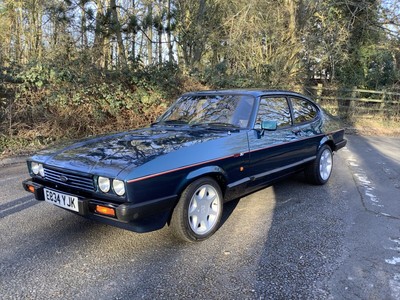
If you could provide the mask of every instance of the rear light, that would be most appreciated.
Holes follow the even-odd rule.
[[[105,206],[100,205],[96,205],[95,210],[95,212],[102,215],[114,217],[116,216],[114,207],[112,208]]]

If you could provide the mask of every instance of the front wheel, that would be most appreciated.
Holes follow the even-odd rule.
[[[223,199],[221,190],[217,182],[213,178],[205,177],[192,182],[183,192],[178,203],[173,212],[171,219],[170,226],[175,236],[182,240],[191,242],[204,240],[211,236],[218,228],[221,219],[223,208]]]
[[[322,185],[326,183],[329,179],[332,172],[333,164],[333,156],[331,148],[327,145],[323,145],[319,150],[316,158],[305,170],[305,174],[306,178],[310,183],[318,185]]]

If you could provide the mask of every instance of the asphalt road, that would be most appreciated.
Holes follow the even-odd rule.
[[[86,220],[46,203],[36,201],[21,188],[21,181],[27,177],[24,162],[0,166],[0,299],[250,299],[400,299],[400,138],[348,136],[349,145],[334,157],[334,172],[326,186],[311,186],[305,183],[301,174],[225,206],[224,223],[210,240],[194,244],[183,244],[173,238],[167,227],[159,231],[145,234],[137,234]]]

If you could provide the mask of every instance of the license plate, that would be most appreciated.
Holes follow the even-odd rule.
[[[57,192],[52,190],[44,189],[44,191],[45,201],[72,211],[79,212],[78,203],[78,197],[73,196]]]

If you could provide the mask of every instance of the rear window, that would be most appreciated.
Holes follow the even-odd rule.
[[[316,106],[308,100],[296,98],[291,98],[292,105],[293,109],[293,120],[294,124],[302,123],[306,122],[311,121],[317,116],[318,110]]]

